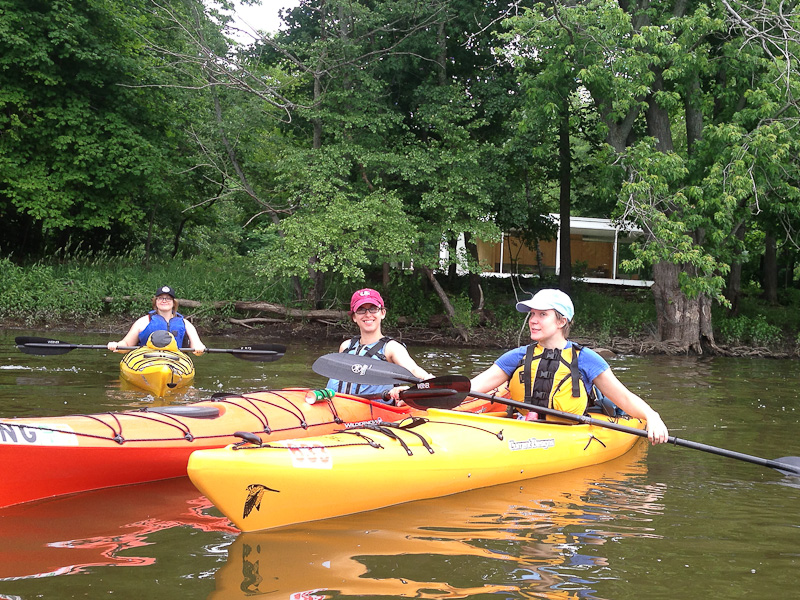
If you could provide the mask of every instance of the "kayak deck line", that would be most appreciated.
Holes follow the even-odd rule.
[[[424,415],[410,414],[395,424],[353,427],[320,436],[259,442],[243,434],[233,446],[192,452],[187,468],[190,479],[207,498],[243,532],[256,531],[362,512],[402,503],[448,495],[478,488],[538,477],[609,461],[627,452],[643,438],[592,423],[582,424],[548,421],[524,421],[493,415],[430,409]],[[598,421],[628,423],[639,432],[646,424],[633,418],[598,415]],[[309,494],[309,490],[319,490],[320,494]]]
[[[315,446],[321,448],[336,448],[363,445],[367,445],[373,448],[384,449],[382,445],[361,430],[382,434],[390,440],[399,443],[409,456],[413,456],[413,451],[400,436],[392,430],[397,430],[410,433],[418,439],[428,453],[433,454],[435,451],[423,436],[412,430],[418,426],[430,422],[427,417],[411,416],[397,422],[366,423],[335,432],[346,435],[351,435],[361,438],[362,442],[328,444],[322,443]],[[233,445],[232,450],[271,449],[289,451],[296,450],[292,447],[285,445],[274,445],[270,443],[254,443],[249,439],[243,439],[243,441]],[[471,424],[441,420],[437,423],[456,427],[469,428],[484,432],[501,441],[504,439],[503,431],[494,431],[482,427],[478,427]]]
[[[252,436],[263,441],[317,436],[369,422],[397,421],[415,412],[411,408],[393,406],[345,394],[309,404],[305,398],[313,391],[305,387],[230,394],[220,393],[202,401],[178,405],[92,414],[7,418],[0,419],[0,461],[3,465],[3,476],[0,482],[0,507],[61,495],[185,476],[189,455],[198,450],[218,448],[239,442],[236,432],[253,432]],[[490,405],[483,401],[465,405],[467,410],[484,410]]]
[[[194,367],[190,358],[181,352],[161,351],[155,352],[145,347],[146,352],[142,352],[134,351],[124,356],[121,362],[128,368],[134,371],[142,371],[155,365],[163,364],[175,369],[181,374],[186,375],[194,371]]]
[[[161,407],[148,407],[132,411],[69,415],[73,421],[68,432],[58,426],[22,422],[18,423],[0,420],[0,444],[10,435],[15,442],[18,431],[22,436],[28,431],[38,431],[56,434],[60,436],[69,435],[91,439],[112,441],[120,445],[129,442],[149,442],[210,439],[230,437],[231,431],[200,435],[193,433],[191,422],[186,420],[201,419],[205,420],[221,418],[228,406],[241,409],[250,414],[255,421],[253,433],[271,434],[299,429],[306,430],[318,424],[309,424],[302,408],[303,402],[296,402],[280,391],[264,390],[256,393],[267,394],[281,400],[283,403],[247,395],[232,394],[212,397],[211,401],[200,406],[184,405]],[[177,431],[177,435],[150,435],[146,437],[125,437],[125,421],[140,419],[168,431]],[[270,417],[267,413],[266,407],[279,410],[295,419],[296,423],[288,426],[274,428],[270,426]],[[107,435],[76,430],[74,421],[83,420],[109,430]],[[331,415],[331,422],[335,424],[343,423],[334,403],[325,403]]]
[[[163,397],[170,391],[179,391],[190,386],[195,378],[195,368],[191,358],[177,348],[173,341],[172,347],[166,348],[155,347],[148,339],[148,345],[139,347],[127,353],[120,362],[120,378],[134,386],[150,393],[157,397]]]

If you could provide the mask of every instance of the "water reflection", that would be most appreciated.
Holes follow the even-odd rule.
[[[169,482],[106,490],[0,510],[0,597],[54,599],[110,596],[167,600],[186,598],[303,597],[389,596],[401,597],[538,598],[640,599],[785,597],[795,588],[800,546],[796,482],[770,469],[683,448],[661,446],[647,451],[647,470],[634,453],[595,468],[261,534],[237,535],[185,478],[183,491],[169,490]],[[678,437],[770,458],[799,454],[800,397],[797,392],[800,362],[753,359],[621,356],[610,361],[623,382],[652,403]],[[119,385],[119,357],[96,351],[76,351],[64,356],[38,357],[20,354],[13,346],[13,336],[39,332],[0,332],[0,417],[95,413],[155,402],[144,393],[123,391]],[[289,343],[286,357],[272,364],[251,363],[220,355],[198,358],[195,385],[186,395],[166,400],[179,403],[208,398],[213,393],[324,384],[309,368],[315,359],[336,345]],[[431,373],[475,374],[500,354],[499,350],[411,348],[412,353]],[[73,333],[54,336],[77,343],[102,343],[104,335]],[[240,346],[239,339],[207,339],[217,347]]]
[[[620,538],[653,536],[651,517],[661,511],[661,488],[638,485],[645,472],[646,444],[637,444],[632,451],[614,461],[580,470],[446,497],[401,505],[377,511],[271,531],[240,534],[229,548],[227,563],[216,573],[216,589],[208,600],[231,600],[255,596],[303,598],[369,595],[437,598],[523,591],[528,595],[551,598],[575,598],[585,596],[608,562],[595,548]]]
[[[185,527],[203,531],[214,531],[234,534],[238,531],[225,518],[212,514],[210,503],[185,477],[142,485],[120,487],[61,497],[0,509],[0,581],[38,578],[86,572],[90,567],[113,566],[147,566],[155,563],[155,556],[147,550],[154,533],[177,527]]]

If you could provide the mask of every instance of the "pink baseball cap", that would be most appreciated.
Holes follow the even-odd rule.
[[[365,304],[373,304],[381,308],[386,307],[381,296],[375,289],[366,288],[357,291],[352,295],[350,305],[350,312],[353,313],[361,306]]]

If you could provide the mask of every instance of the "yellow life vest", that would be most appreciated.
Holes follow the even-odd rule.
[[[583,414],[587,411],[589,397],[578,370],[577,362],[581,347],[573,343],[571,347],[562,350],[543,348],[534,343],[528,346],[523,361],[513,374],[509,383],[510,396],[514,400],[531,404],[534,411],[536,406],[546,407],[576,414]]]

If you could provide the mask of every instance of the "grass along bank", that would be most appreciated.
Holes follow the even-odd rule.
[[[179,297],[199,302],[199,307],[184,311],[202,332],[219,334],[234,333],[240,336],[295,335],[303,337],[341,339],[354,331],[349,321],[298,319],[272,323],[249,330],[230,321],[256,315],[237,313],[233,301],[267,302],[300,309],[312,308],[294,299],[289,281],[260,275],[252,259],[237,257],[216,260],[194,259],[136,265],[123,258],[81,259],[19,266],[7,258],[0,259],[0,318],[7,326],[69,330],[74,329],[124,333],[132,320],[150,310],[150,299],[158,286],[168,284],[175,288]],[[598,287],[576,282],[572,296],[577,310],[571,337],[586,344],[635,353],[654,351],[656,313],[650,290]],[[387,289],[372,281],[330,283],[323,297],[324,308],[346,311],[352,291],[365,286],[376,287],[384,294],[388,308],[386,332],[410,343],[457,345],[456,334],[444,317],[443,307],[425,279],[409,271],[394,271]],[[797,356],[800,343],[800,290],[784,290],[778,306],[769,306],[759,298],[760,289],[746,289],[739,316],[731,317],[723,307],[716,306],[713,313],[716,343],[735,354],[748,355]],[[515,310],[516,299],[524,299],[541,287],[555,287],[555,281],[532,279],[485,279],[482,284],[485,301],[483,313],[472,312],[465,276],[452,281],[443,276],[439,277],[456,311],[456,319],[469,330],[472,346],[511,347],[528,342],[523,316]],[[229,302],[219,307],[211,304]]]

